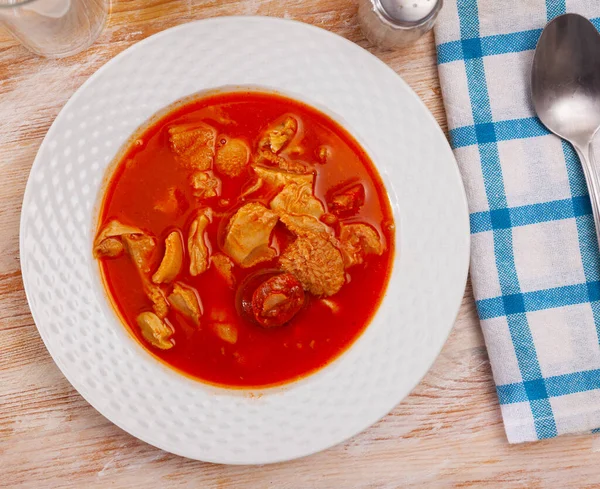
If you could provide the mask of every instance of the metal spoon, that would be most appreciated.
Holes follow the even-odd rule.
[[[571,143],[579,156],[583,169],[591,201],[597,237],[600,244],[600,174],[593,160],[591,149],[591,143],[600,126],[600,36],[591,22],[582,16],[574,14],[566,14],[555,18],[545,27],[538,42],[534,56],[531,80],[531,91],[534,108],[543,124],[552,132]]]

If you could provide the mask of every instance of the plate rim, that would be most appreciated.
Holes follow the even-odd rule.
[[[262,16],[250,16],[236,15],[199,19],[177,25],[156,33],[128,47],[102,65],[82,83],[69,98],[52,122],[41,143],[29,172],[23,197],[19,228],[19,257],[22,264],[25,260],[24,243],[25,204],[31,199],[32,186],[32,175],[43,164],[41,155],[48,142],[48,136],[55,126],[57,121],[76,102],[80,94],[91,83],[124,57],[152,42],[175,31],[189,28],[193,25],[234,21],[253,22],[267,22],[295,24],[318,34],[341,40],[352,49],[367,53],[380,65],[393,74],[404,89],[406,95],[414,99],[433,124],[438,137],[443,140],[454,164],[452,168],[455,190],[459,190],[465,229],[463,248],[461,256],[461,276],[457,284],[461,292],[460,299],[456,301],[453,314],[445,331],[444,340],[436,350],[434,360],[438,357],[451,331],[458,316],[468,277],[471,248],[471,238],[469,230],[469,208],[463,181],[453,152],[444,133],[433,115],[416,93],[404,80],[401,76],[379,58],[357,44],[335,33],[314,25],[290,19]],[[207,458],[198,459],[172,446],[166,447],[161,443],[153,440],[146,434],[142,436],[113,416],[106,414],[104,409],[91,402],[87,389],[83,384],[73,379],[66,367],[53,352],[49,345],[48,332],[39,326],[37,314],[32,307],[31,290],[27,276],[22,274],[27,301],[37,329],[51,357],[61,372],[73,387],[94,409],[111,422],[129,434],[158,448],[180,456],[215,463],[224,463],[233,465],[268,464],[301,458],[327,449],[344,442],[365,430],[384,417],[409,395],[403,396],[374,420],[363,423],[361,427],[345,435],[325,446],[316,447],[291,457],[286,456],[250,462],[234,462]],[[411,391],[416,387],[431,368],[433,361],[422,376],[414,382]],[[345,351],[352,349],[356,343],[356,339]],[[310,377],[324,369],[322,368],[308,376]],[[393,272],[389,279],[388,288],[393,278]],[[396,245],[396,254],[399,249],[400,241]],[[380,173],[380,168],[374,163]]]

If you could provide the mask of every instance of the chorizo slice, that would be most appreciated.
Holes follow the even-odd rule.
[[[289,273],[282,273],[269,278],[257,287],[252,296],[252,310],[254,318],[258,324],[266,328],[280,326],[291,320],[300,310],[304,303],[305,297],[302,285],[295,276]]]

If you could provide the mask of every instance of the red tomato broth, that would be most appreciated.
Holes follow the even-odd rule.
[[[137,226],[156,237],[158,244],[151,270],[156,270],[164,251],[164,240],[172,229],[181,229],[185,236],[198,208],[209,205],[217,214],[206,230],[213,251],[219,251],[219,229],[240,205],[235,205],[237,197],[248,182],[252,172],[248,166],[248,173],[234,179],[219,175],[223,183],[221,197],[201,203],[193,195],[188,181],[189,171],[178,164],[169,147],[166,128],[172,124],[203,120],[227,136],[245,138],[253,150],[263,129],[273,121],[286,114],[294,114],[302,121],[304,134],[300,144],[307,150],[298,159],[314,163],[316,149],[324,144],[332,148],[332,155],[326,164],[313,163],[316,174],[315,195],[324,203],[327,190],[352,178],[362,183],[366,194],[365,202],[358,214],[346,222],[367,222],[378,231],[385,246],[384,254],[367,256],[364,264],[351,267],[346,273],[350,280],[330,300],[340,307],[336,314],[320,300],[307,293],[307,304],[290,322],[280,327],[265,329],[241,317],[236,310],[236,290],[229,288],[213,266],[195,278],[189,274],[187,258],[177,279],[195,288],[201,297],[203,312],[199,328],[171,309],[167,318],[174,328],[174,347],[168,350],[155,349],[143,339],[136,323],[137,314],[151,310],[151,304],[143,291],[138,273],[128,256],[100,260],[105,283],[114,306],[130,331],[147,350],[170,366],[201,381],[232,387],[253,387],[282,384],[307,375],[331,362],[354,342],[370,322],[382,299],[390,276],[394,251],[393,217],[383,184],[369,158],[347,131],[322,113],[302,103],[277,95],[251,91],[226,93],[195,100],[170,112],[145,130],[131,146],[118,164],[106,190],[100,217],[100,227],[112,219]],[[210,327],[210,315],[217,310],[227,310],[227,321],[238,327],[238,341],[232,345],[221,340]],[[167,196],[170,186],[181,190],[178,197],[180,212],[170,215],[154,208],[156,202]],[[272,235],[274,246],[282,250],[294,239],[282,223],[278,223]],[[236,288],[249,274],[261,269],[276,268],[278,258],[245,270],[235,265]],[[258,200],[268,205],[259,192],[244,202]],[[223,124],[219,116],[229,117],[235,124]],[[219,199],[230,199],[230,205],[218,206]]]

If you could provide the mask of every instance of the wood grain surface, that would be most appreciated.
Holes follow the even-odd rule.
[[[411,395],[376,425],[350,440],[325,452],[291,462],[259,467],[232,467],[196,462],[163,452],[128,435],[101,416],[72,388],[54,364],[44,346],[31,317],[21,279],[18,249],[19,218],[24,188],[36,151],[55,116],[75,90],[99,67],[132,44],[159,31],[191,20],[224,15],[268,15],[300,20],[338,33],[374,53],[402,76],[426,104],[444,129],[445,119],[436,70],[433,38],[430,34],[408,49],[385,52],[375,49],[365,39],[358,26],[353,0],[197,0],[116,0],[105,31],[90,50],[64,60],[48,60],[31,55],[0,28],[0,328],[0,487],[64,488],[148,487],[183,488],[371,488],[438,487],[567,488],[600,487],[600,438],[596,435],[564,437],[532,444],[509,446],[505,437],[489,365],[469,286],[451,336],[433,367]]]

